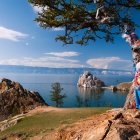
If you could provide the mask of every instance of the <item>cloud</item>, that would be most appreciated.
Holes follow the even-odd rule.
[[[13,41],[19,41],[20,38],[24,38],[28,36],[29,35],[16,31],[15,31],[11,29],[10,29],[0,26],[0,39],[5,39]]]
[[[42,10],[47,10],[49,8],[47,6],[43,7],[30,5],[32,6],[35,13],[42,13],[44,11]]]
[[[44,53],[47,54],[60,57],[67,57],[78,56],[80,54],[77,52],[72,51],[69,51],[65,52],[56,52]]]
[[[41,59],[39,60],[46,61],[51,61],[62,62],[66,62],[75,63],[80,62],[78,60],[70,59],[66,59],[62,57],[42,57],[38,59]]]
[[[63,27],[59,27],[55,28],[54,27],[50,30],[55,31],[63,31],[65,29]]]
[[[104,57],[100,58],[92,59],[87,60],[87,65],[88,63],[91,67],[96,68],[103,69],[107,69],[122,70],[132,70],[132,61],[128,60],[125,60],[118,57],[106,57],[102,58]]]
[[[77,60],[71,59],[67,59],[60,57],[45,57],[33,58],[25,57],[22,59],[6,59],[0,60],[0,64],[3,65],[19,65],[30,66],[45,67],[60,68],[69,68],[73,67],[77,68],[79,67],[83,67],[83,65],[79,64],[79,61]]]
[[[42,7],[34,6],[33,5],[33,10],[38,13],[38,12],[41,13],[43,9]]]

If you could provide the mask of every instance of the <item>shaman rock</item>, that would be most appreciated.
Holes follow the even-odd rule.
[[[86,71],[81,75],[80,76],[77,84],[79,87],[90,88],[95,88],[93,87],[98,88],[105,86],[104,82],[99,79],[90,73],[91,72]]]

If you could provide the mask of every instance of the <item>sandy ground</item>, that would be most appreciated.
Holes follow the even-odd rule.
[[[25,115],[27,116],[31,116],[38,113],[41,113],[53,111],[60,112],[66,110],[63,108],[59,108],[48,106],[40,106],[38,107],[37,107],[34,109],[30,111]]]
[[[113,109],[102,114],[98,114],[94,116],[89,117],[85,119],[79,121],[67,126],[66,128],[65,125],[63,129],[63,126],[62,126],[54,131],[50,133],[45,133],[40,135],[40,134],[29,139],[32,140],[70,140],[66,138],[68,137],[65,137],[65,135],[67,136],[68,132],[71,136],[74,135],[81,135],[81,134],[86,132],[93,128],[98,126],[99,124],[104,122],[104,120],[106,120],[111,119],[114,114],[114,110],[116,114],[118,112],[122,109],[118,108],[120,109]],[[78,140],[77,138],[73,138],[72,140]],[[63,135],[63,137],[62,139],[60,135]],[[85,140],[87,140],[86,138]]]

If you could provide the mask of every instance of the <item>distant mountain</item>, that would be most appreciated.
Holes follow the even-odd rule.
[[[81,74],[85,71],[89,71],[93,74],[97,75],[101,74],[102,75],[106,75],[110,74],[115,75],[131,75],[133,74],[132,71],[116,70],[101,69],[89,68],[56,68],[40,67],[36,67],[26,66],[4,65],[0,65],[0,72],[3,73],[31,73],[48,74]]]

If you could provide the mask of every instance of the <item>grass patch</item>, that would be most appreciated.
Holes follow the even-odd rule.
[[[107,109],[108,110],[112,108],[72,108],[68,109],[64,109],[63,111],[53,111],[37,114],[33,116],[27,117],[23,119],[16,125],[2,132],[0,132],[0,139],[2,139],[5,137],[12,135],[20,135],[23,139],[27,139],[29,137],[33,136],[37,134],[46,132],[50,132],[62,125],[65,124],[70,124],[82,119],[84,119],[91,116],[98,114],[104,113]]]

